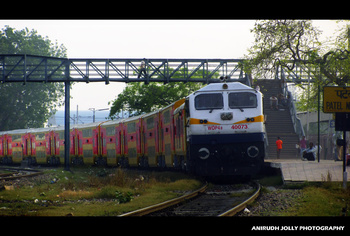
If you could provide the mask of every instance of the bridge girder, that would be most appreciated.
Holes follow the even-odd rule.
[[[111,82],[123,82],[127,83],[132,82],[162,82],[166,83],[173,82],[194,82],[211,83],[220,82],[220,77],[227,77],[229,81],[239,81],[248,84],[249,82],[247,74],[243,72],[242,63],[242,59],[153,59],[129,58],[123,59],[119,58],[113,59],[89,58],[79,58],[75,59],[48,57],[18,54],[0,54],[0,82],[21,82],[25,83],[30,82],[104,82],[107,84]],[[141,73],[141,63],[143,60],[146,65],[146,73]]]

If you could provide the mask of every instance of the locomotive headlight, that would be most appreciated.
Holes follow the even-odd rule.
[[[198,154],[199,158],[203,160],[205,160],[209,157],[210,153],[208,149],[206,148],[201,148],[200,150],[199,148]]]
[[[232,120],[233,116],[233,113],[231,112],[224,112],[219,115],[221,115],[221,119],[224,120]]]
[[[247,153],[249,157],[254,158],[258,156],[259,152],[259,151],[258,147],[254,146],[249,146],[247,149]]]

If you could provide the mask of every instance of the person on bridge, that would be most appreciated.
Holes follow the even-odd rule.
[[[274,110],[278,110],[278,98],[274,95],[270,97],[270,106],[271,110],[276,109]]]
[[[276,145],[277,147],[277,159],[280,159],[280,155],[282,148],[283,141],[279,138],[281,137],[277,137]]]
[[[139,75],[138,73],[138,78],[140,78],[142,73],[144,73],[145,78],[147,76],[146,71],[146,63],[143,59],[143,61],[141,61],[141,67]]]

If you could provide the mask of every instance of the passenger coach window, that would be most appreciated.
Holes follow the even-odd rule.
[[[256,108],[257,106],[257,99],[255,94],[253,93],[245,92],[242,92],[238,93],[230,93],[229,96],[229,107],[232,109],[238,108],[236,109],[243,108]]]
[[[221,93],[213,93],[211,94],[201,94],[196,96],[195,99],[195,108],[198,110],[203,110],[222,109],[223,107],[223,97]]]

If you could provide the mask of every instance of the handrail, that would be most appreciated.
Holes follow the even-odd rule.
[[[278,76],[278,73],[276,73],[276,75],[275,79],[280,80],[281,82],[282,92],[285,97],[287,97],[287,103],[291,117],[295,133],[299,136],[299,140],[300,139],[305,135],[301,121],[297,116],[297,114],[295,104],[292,93],[289,91],[288,90],[287,84],[286,82],[284,70],[282,70],[281,73],[281,77]]]

